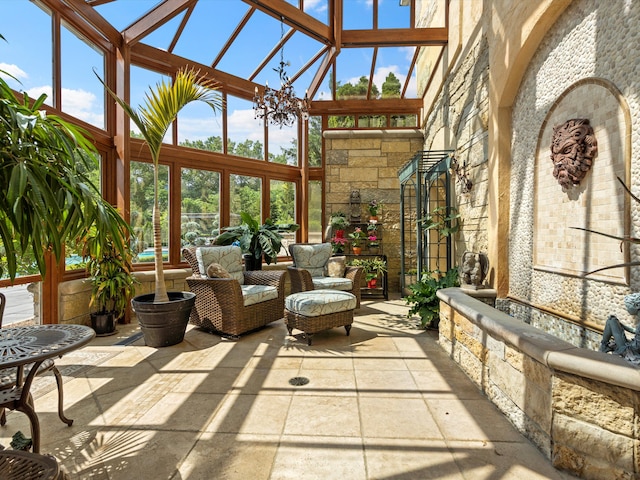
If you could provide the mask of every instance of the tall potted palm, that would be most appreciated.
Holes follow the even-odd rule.
[[[154,236],[155,293],[140,295],[133,298],[132,305],[137,316],[147,345],[156,347],[173,345],[183,340],[190,312],[195,302],[195,295],[190,292],[168,292],[164,280],[161,234],[161,222],[159,206],[159,166],[160,152],[164,136],[182,108],[193,101],[202,101],[210,106],[215,112],[221,108],[222,102],[217,83],[204,77],[199,77],[198,71],[188,68],[182,68],[177,71],[173,83],[163,80],[147,92],[144,104],[135,111],[100,79],[106,90],[123,109],[139,129],[150,150],[154,168],[154,203],[152,216]]]
[[[81,238],[92,228],[99,239],[112,238],[116,250],[121,251],[126,243],[120,232],[129,228],[116,209],[103,199],[98,189],[91,181],[88,172],[97,165],[97,151],[89,139],[88,132],[40,109],[48,96],[43,95],[34,100],[25,93],[20,96],[16,94],[4,79],[0,77],[0,239],[3,248],[0,273],[14,279],[18,272],[18,258],[31,258],[41,276],[46,277],[46,255],[51,254],[57,263],[62,260],[65,245]]]

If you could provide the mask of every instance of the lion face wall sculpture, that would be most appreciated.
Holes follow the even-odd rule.
[[[588,119],[570,119],[566,123],[554,127],[551,148],[551,159],[554,165],[553,174],[564,190],[580,183],[590,169],[597,151],[597,142],[592,128]]]

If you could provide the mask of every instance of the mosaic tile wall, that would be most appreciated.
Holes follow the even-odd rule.
[[[496,308],[501,311],[508,314],[513,317],[520,320],[556,337],[568,342],[577,347],[593,350],[598,350],[602,338],[602,334],[575,324],[564,319],[523,304],[511,301],[508,299],[498,299],[496,302]]]

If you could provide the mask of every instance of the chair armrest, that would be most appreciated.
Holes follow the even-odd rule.
[[[196,294],[196,302],[210,300],[212,293],[222,309],[229,308],[237,308],[243,306],[243,299],[241,287],[237,280],[230,278],[203,278],[199,276],[191,276],[186,279],[188,285],[191,291]]]
[[[309,291],[314,289],[312,278],[310,273],[308,270],[291,266],[286,268],[289,272],[291,283],[291,293],[295,293],[305,291]]]
[[[354,287],[360,288],[363,275],[363,267],[359,266],[347,266],[345,270],[345,277],[353,281]]]
[[[243,272],[245,285],[260,285],[273,286],[277,288],[279,292],[284,291],[285,275],[287,271],[281,270],[255,270]]]

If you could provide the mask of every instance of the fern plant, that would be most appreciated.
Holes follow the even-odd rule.
[[[411,307],[407,315],[408,319],[417,314],[421,317],[421,327],[426,328],[438,329],[439,320],[439,310],[440,302],[437,296],[437,291],[444,288],[454,287],[459,286],[459,280],[458,267],[450,268],[443,276],[439,270],[431,271],[424,271],[419,282],[408,286],[409,290],[413,292],[404,299]]]

